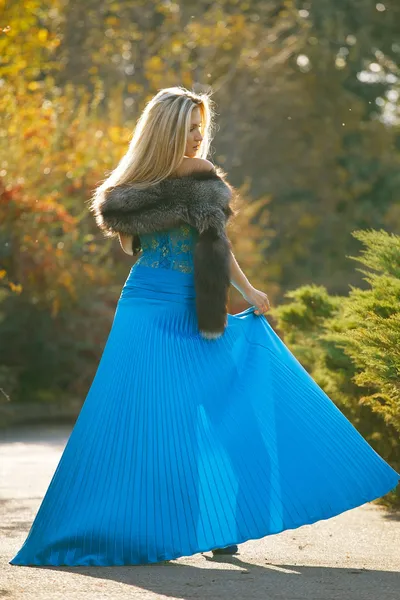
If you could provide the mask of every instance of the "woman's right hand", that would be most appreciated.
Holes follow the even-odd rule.
[[[253,287],[243,293],[242,294],[245,300],[256,307],[254,314],[258,314],[257,315],[266,313],[270,308],[269,300],[267,294]]]

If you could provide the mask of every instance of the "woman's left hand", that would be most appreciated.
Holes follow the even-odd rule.
[[[242,294],[245,300],[256,307],[254,314],[263,314],[267,312],[270,308],[270,303],[267,294],[253,287],[249,288],[251,289]]]

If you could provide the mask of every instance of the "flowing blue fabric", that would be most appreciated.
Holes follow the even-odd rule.
[[[109,566],[154,563],[259,538],[326,519],[380,497],[396,487],[400,475],[380,457],[316,383],[281,340],[263,315],[256,315],[253,307],[228,317],[228,325],[222,337],[211,341],[200,337],[196,320],[193,257],[196,229],[186,226],[141,237],[143,254],[133,266],[123,288],[97,372],[26,540],[10,564],[27,565]]]

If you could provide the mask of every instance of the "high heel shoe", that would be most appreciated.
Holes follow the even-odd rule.
[[[234,545],[230,545],[225,547],[213,549],[212,552],[215,555],[221,555],[225,554],[229,555],[233,555],[238,553],[238,547],[235,543]]]

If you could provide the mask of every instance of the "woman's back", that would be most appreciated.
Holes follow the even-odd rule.
[[[194,273],[193,260],[193,252],[198,236],[198,231],[192,226],[188,224],[182,224],[180,226],[163,231],[158,231],[140,235],[141,244],[143,253],[136,262],[136,266],[143,266],[155,268],[171,269],[189,273]]]

